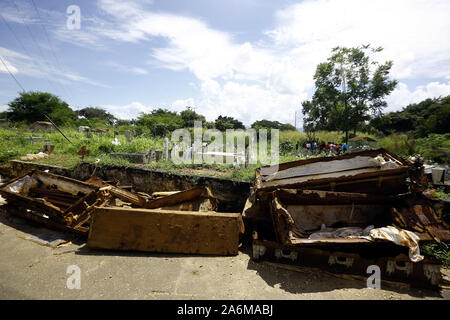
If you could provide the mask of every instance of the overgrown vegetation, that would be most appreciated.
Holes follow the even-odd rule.
[[[403,110],[386,114],[372,120],[370,125],[384,134],[390,134],[394,132],[408,132],[418,138],[424,138],[431,134],[444,134],[449,132],[450,124],[450,96],[432,99],[427,99],[419,103],[406,106]]]
[[[434,242],[436,243],[431,243],[421,246],[422,253],[432,256],[442,261],[443,265],[446,267],[450,267],[450,244],[444,242],[438,243]]]

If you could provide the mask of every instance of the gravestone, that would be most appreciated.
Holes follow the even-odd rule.
[[[44,144],[43,148],[42,149],[41,148],[42,152],[49,154],[52,154],[54,150],[55,146],[55,145]]]
[[[149,163],[148,162],[148,158],[146,153],[111,153],[109,154],[111,158],[115,158],[124,159],[132,163],[141,164]]]
[[[192,148],[191,146],[187,146],[184,154],[183,157],[184,160],[191,160],[192,158]]]
[[[128,143],[131,143],[132,141],[133,136],[133,132],[131,131],[125,131],[124,134]]]
[[[165,153],[164,152],[165,160],[168,161],[169,159],[169,151],[170,143],[168,138],[166,137],[163,144],[164,149]]]
[[[156,155],[155,150],[153,147],[151,148],[147,151],[147,155],[149,163],[156,161]]]
[[[79,125],[78,130],[80,133],[85,132],[90,130],[90,127],[88,126],[80,126]]]
[[[155,150],[155,161],[159,161],[162,160],[163,156],[163,151],[159,149]]]

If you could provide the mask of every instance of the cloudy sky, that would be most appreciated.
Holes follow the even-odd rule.
[[[399,81],[398,87],[389,97],[387,111],[398,110],[410,103],[450,94],[450,0],[308,0],[302,1],[280,0],[143,0],[139,1],[99,0],[94,1],[56,0],[0,0],[0,106],[0,111],[7,108],[7,103],[16,97],[20,87],[8,73],[7,68],[26,90],[47,91],[58,95],[76,109],[90,105],[104,107],[119,118],[128,119],[158,107],[181,111],[189,104],[212,121],[219,115],[234,116],[248,125],[256,120],[269,119],[294,124],[295,110],[300,111],[301,102],[310,97],[314,89],[313,74],[318,63],[325,61],[333,47],[369,44],[385,48],[378,59],[394,61],[392,76]],[[80,30],[67,25],[67,20],[75,17],[67,8],[73,4],[80,8]]]

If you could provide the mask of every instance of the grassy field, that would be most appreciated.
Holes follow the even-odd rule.
[[[83,161],[91,163],[97,161],[100,167],[104,166],[123,165],[130,166],[135,165],[125,160],[119,159],[113,159],[107,155],[112,152],[129,153],[136,153],[145,152],[151,148],[163,149],[163,139],[154,138],[146,134],[133,138],[131,143],[128,143],[124,135],[120,134],[116,136],[121,145],[112,144],[114,137],[113,131],[100,134],[93,133],[89,138],[83,133],[79,133],[75,129],[63,128],[64,133],[71,141],[73,145],[69,142],[58,132],[45,132],[33,133],[22,130],[4,129],[0,130],[0,162],[19,158],[28,154],[38,153],[43,146],[43,141],[31,143],[30,136],[48,139],[55,147],[54,153],[48,157],[32,161],[38,163],[55,165],[73,169],[82,161],[77,152],[83,145],[91,152]],[[161,161],[140,166],[172,172],[185,172],[191,174],[204,174],[243,180],[252,180],[254,176],[254,169],[261,165],[250,165],[245,168],[235,168],[230,164],[204,164],[200,165],[188,164],[181,164],[177,165],[169,161]],[[306,135],[299,132],[281,132],[280,141],[288,140],[299,141],[306,139]],[[299,158],[289,154],[280,155],[280,162],[292,161]]]
[[[91,152],[83,161],[88,162],[98,162],[98,167],[120,165],[130,166],[135,165],[125,160],[109,158],[109,153],[113,152],[128,153],[136,153],[145,152],[151,148],[163,149],[163,139],[152,137],[147,133],[133,138],[131,143],[128,143],[124,135],[120,134],[120,128],[115,130],[119,131],[117,137],[121,145],[112,144],[115,135],[112,131],[100,134],[94,133],[88,137],[72,128],[62,128],[63,132],[74,144],[69,143],[59,132],[45,133],[47,132],[32,133],[25,130],[16,130],[3,127],[0,131],[0,162],[19,158],[27,154],[38,153],[43,146],[43,141],[31,143],[30,136],[38,136],[50,140],[55,147],[54,153],[48,157],[34,161],[40,163],[55,165],[73,169],[82,161],[77,152],[83,145]],[[450,135],[431,135],[427,138],[421,139],[415,139],[405,134],[396,134],[384,137],[370,136],[378,141],[378,145],[402,156],[415,155],[419,153],[434,161],[449,163],[448,158],[450,147]],[[173,172],[180,172],[203,175],[211,175],[242,180],[252,180],[254,176],[254,169],[260,166],[259,164],[251,165],[245,168],[235,168],[230,164],[204,164],[200,165],[188,164],[181,164],[177,165],[169,161],[161,161],[141,166]],[[316,132],[312,138],[303,132],[293,131],[280,131],[280,145],[286,143],[293,150],[297,141],[301,143],[306,140],[313,138],[319,141],[332,141],[338,143],[343,140],[343,133],[323,131]],[[290,151],[280,153],[280,163],[291,161],[299,159]],[[315,156],[304,154],[301,158]],[[364,135],[362,132],[356,135]]]

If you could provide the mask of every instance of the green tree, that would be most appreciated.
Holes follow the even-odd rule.
[[[284,124],[277,121],[263,120],[259,120],[254,122],[250,127],[258,130],[261,129],[278,129],[282,131],[297,130],[296,129],[293,125],[289,124]]]
[[[371,48],[369,44],[353,48],[337,47],[332,50],[332,55],[326,61],[318,65],[314,76],[315,84],[315,91],[311,99],[302,103],[303,108],[302,112],[305,116],[304,123],[304,128],[309,131],[320,130],[340,130],[345,132],[345,141],[347,142],[350,129],[354,131],[365,122],[376,116],[381,115],[382,110],[387,104],[384,98],[397,86],[397,81],[389,79],[389,73],[393,64],[392,60],[379,64],[371,56],[383,50],[382,48]]]
[[[58,97],[50,93],[44,92],[31,91],[27,92],[23,92],[15,99],[8,104],[9,108],[7,112],[8,119],[13,122],[23,121],[29,124],[33,123],[36,121],[47,121],[45,115],[49,116],[57,125],[61,125],[69,123],[75,120],[75,112],[71,109],[67,103],[63,101]]]
[[[439,98],[427,99],[415,104],[411,104],[407,106],[400,111],[392,112],[373,119],[371,125],[385,134],[396,132],[414,132],[415,137],[424,137],[432,133],[443,134],[449,132],[450,124],[450,96]]]
[[[97,118],[95,119],[105,120],[109,124],[113,124],[116,119],[113,115],[102,108],[96,107],[86,107],[84,108],[76,111],[76,115],[79,117],[84,117],[88,119],[92,119]]]
[[[205,125],[206,120],[204,116],[196,113],[193,109],[192,107],[187,106],[186,109],[180,112],[180,115],[183,120],[184,124],[184,127],[194,127],[194,122],[197,121],[202,121],[203,125]]]
[[[222,116],[220,115],[215,121],[215,128],[221,131],[225,131],[228,129],[245,129],[245,127],[242,122],[232,117],[226,116]]]
[[[160,108],[152,111],[149,114],[145,113],[141,113],[141,114],[136,121],[136,125],[143,127],[148,128],[151,133],[155,136],[161,137],[166,135],[170,132],[183,127],[184,123],[180,115],[175,112]]]

